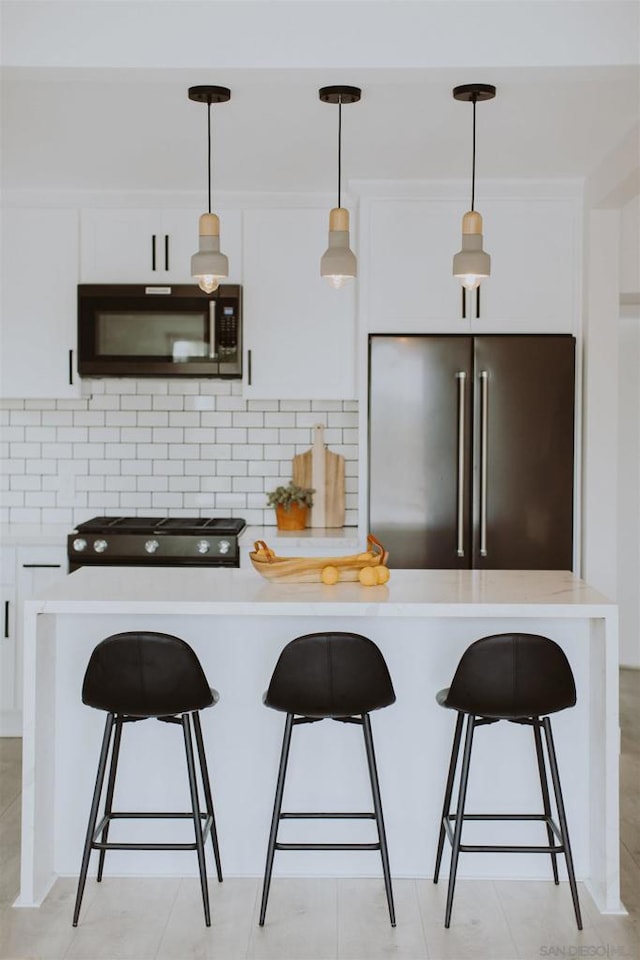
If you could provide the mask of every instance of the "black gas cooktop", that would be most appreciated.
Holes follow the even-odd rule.
[[[77,525],[66,541],[70,573],[82,566],[113,566],[117,565],[154,566],[216,566],[239,567],[238,537],[247,524],[241,518],[165,517],[96,517]]]
[[[96,517],[75,526],[78,533],[108,533],[118,535],[122,533],[151,533],[155,532],[164,534],[197,533],[214,533],[220,535],[239,535],[246,525],[244,520],[239,518],[164,517]]]

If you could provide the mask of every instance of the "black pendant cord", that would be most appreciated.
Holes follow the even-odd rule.
[[[208,172],[208,213],[211,214],[211,101],[209,100],[207,104],[208,108],[207,144],[208,153],[207,156],[208,160],[207,164]]]
[[[338,209],[341,205],[341,139],[342,117],[341,111],[342,109],[342,98],[340,97],[338,104],[339,109],[338,112]]]
[[[472,182],[471,205],[471,211],[474,211],[475,189],[475,177],[476,155],[476,97],[474,96],[472,101],[473,105],[473,135],[472,158]]]

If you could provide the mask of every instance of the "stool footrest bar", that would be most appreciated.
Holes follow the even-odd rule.
[[[276,842],[275,847],[276,850],[316,851],[325,850],[336,851],[357,850],[378,851],[382,848],[379,842],[373,843],[284,843]]]
[[[375,819],[375,814],[372,812],[337,812],[333,813],[327,812],[282,812],[279,819]]]

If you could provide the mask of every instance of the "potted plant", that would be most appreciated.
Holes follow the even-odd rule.
[[[291,481],[287,486],[279,486],[274,490],[267,493],[267,505],[275,507],[278,529],[283,530],[300,530],[306,527],[309,508],[313,506],[313,489],[301,487]]]

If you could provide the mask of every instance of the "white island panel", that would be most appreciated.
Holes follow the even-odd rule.
[[[225,876],[262,874],[284,717],[262,706],[261,698],[281,649],[293,636],[324,629],[352,630],[370,636],[382,649],[396,688],[397,704],[372,716],[394,876],[431,876],[454,717],[434,703],[435,691],[449,683],[462,651],[479,636],[512,630],[543,633],[555,639],[567,653],[576,677],[579,704],[553,718],[578,878],[586,881],[602,911],[620,911],[618,880],[617,769],[617,608],[569,572],[394,571],[387,586],[269,584],[252,571],[127,568],[82,568],[26,607],[23,879],[19,905],[39,904],[57,875],[77,874],[105,715],[81,705],[81,681],[92,649],[103,637],[122,630],[151,629],[178,634],[194,647],[212,684],[221,692],[220,704],[202,714],[214,790]],[[365,764],[357,729],[328,721],[299,729],[294,738],[285,804],[290,809],[370,809]],[[541,803],[530,730],[502,723],[479,735],[473,761],[469,810],[535,812]],[[149,721],[126,728],[116,803],[121,809],[188,809],[181,742],[166,726]],[[275,862],[279,875],[380,875],[379,856],[374,853],[280,853]],[[120,875],[190,875],[196,872],[195,856],[183,853],[114,852],[107,855],[105,872]],[[479,854],[461,857],[460,876],[550,877],[548,856]],[[292,837],[316,839],[365,837],[368,823],[302,823],[286,824]],[[176,822],[117,824],[122,838],[152,830],[153,838],[175,836]],[[518,842],[541,842],[536,825],[518,824]],[[483,824],[497,840],[513,835],[513,825]]]

